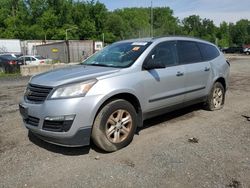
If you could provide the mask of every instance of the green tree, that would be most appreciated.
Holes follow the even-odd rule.
[[[222,22],[217,30],[217,32],[216,36],[218,39],[218,45],[221,47],[229,47],[230,45],[230,39],[229,26],[226,22]]]
[[[151,26],[151,8],[129,8],[119,9],[112,11],[108,11],[105,5],[95,0],[84,1],[82,0],[0,0],[0,38],[6,38],[33,39],[65,39],[65,33],[67,29],[74,28],[68,32],[69,39],[87,39],[102,40],[103,32],[105,37],[105,41],[109,43],[123,39],[143,37],[149,37]],[[173,11],[168,7],[157,7],[153,9],[153,22],[154,36],[172,35],[177,34],[193,36],[205,39],[213,42],[217,41],[221,47],[236,45],[241,45],[250,43],[250,21],[246,19],[239,20],[236,24],[223,22],[219,27],[215,26],[212,20],[206,19],[202,19],[197,15],[192,15],[187,17],[180,21],[174,15]]]
[[[118,40],[124,39],[124,35],[126,31],[125,29],[124,22],[122,18],[119,14],[109,14],[109,15],[106,22],[106,28],[105,28],[107,32],[112,33],[114,34],[112,35],[117,37],[112,37],[113,41]]]
[[[200,37],[202,36],[201,32],[202,26],[202,24],[200,16],[196,15],[191,15],[191,16],[184,18],[183,21],[182,20],[184,34],[191,35],[191,36]]]
[[[235,26],[231,33],[233,38],[233,43],[240,46],[250,42],[249,34],[250,21],[246,20],[247,19],[243,19],[239,21],[237,21]]]
[[[173,12],[170,8],[166,7],[168,8],[155,8],[153,9],[154,17],[154,36],[172,35],[175,35],[178,30],[178,19],[173,16]]]

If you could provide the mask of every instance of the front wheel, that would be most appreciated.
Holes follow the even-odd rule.
[[[132,141],[134,134],[136,128],[137,116],[135,109],[132,104],[127,101],[120,99],[112,101],[104,106],[100,111],[96,117],[93,127],[92,132],[92,139],[95,144],[100,148],[108,152],[112,152],[120,149],[128,145]]]
[[[210,110],[211,111],[222,109],[224,105],[225,95],[225,90],[223,86],[220,82],[216,82],[213,86],[213,87],[208,97],[206,104],[206,109]]]

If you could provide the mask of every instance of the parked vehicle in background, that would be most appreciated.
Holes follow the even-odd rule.
[[[32,56],[28,55],[24,55],[26,56],[22,56],[18,58],[18,62],[19,62],[25,65],[36,65],[48,63],[48,62],[52,60],[48,59],[47,59],[39,55]]]
[[[17,62],[17,58],[15,57],[11,54],[2,54],[4,55],[0,55],[0,73],[12,73],[18,71],[20,67],[18,66]]]
[[[118,150],[126,146],[132,141],[136,128],[143,126],[144,120],[173,110],[197,103],[204,103],[207,110],[220,110],[224,104],[226,91],[228,87],[229,65],[224,56],[214,44],[202,40],[185,37],[164,37],[159,38],[136,39],[117,42],[96,53],[81,64],[40,74],[31,78],[19,107],[25,126],[36,136],[48,142],[66,146],[81,146],[88,145],[91,137],[96,145],[102,149],[109,152]]]
[[[230,47],[222,49],[222,52],[225,53],[243,53],[243,47]]]
[[[246,55],[250,55],[250,48],[246,48],[243,50]]]

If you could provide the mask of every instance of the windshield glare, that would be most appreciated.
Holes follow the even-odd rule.
[[[83,62],[84,65],[102,66],[115,67],[123,68],[131,66],[142,53],[151,43],[149,42],[123,42],[121,43],[115,43],[111,45],[106,47],[102,50],[98,52]]]

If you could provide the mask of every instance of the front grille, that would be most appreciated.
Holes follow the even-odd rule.
[[[39,124],[39,118],[33,117],[32,116],[28,116],[28,118],[23,120],[25,121],[25,123],[30,125],[35,126],[37,127]]]
[[[55,121],[45,120],[43,126],[43,130],[57,132],[65,132],[69,131],[70,127],[71,128],[73,121],[73,120],[56,121]]]
[[[26,99],[33,102],[38,102],[40,103],[44,101],[47,97],[53,88],[44,86],[34,85],[33,84],[29,84],[26,90],[25,95]]]

